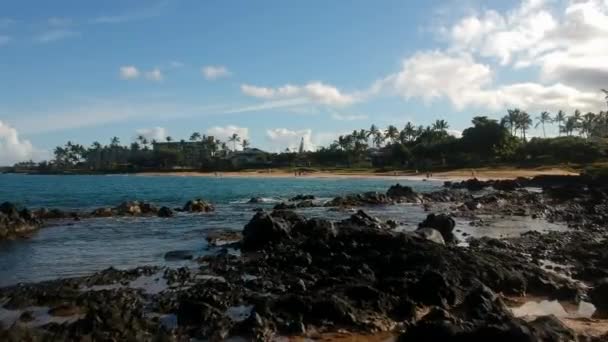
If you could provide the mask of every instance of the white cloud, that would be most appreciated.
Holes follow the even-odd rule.
[[[461,138],[462,136],[462,131],[457,130],[453,129],[449,129],[445,131],[448,133],[448,134],[457,138]]]
[[[151,128],[145,128],[137,129],[136,132],[137,136],[141,136],[145,137],[148,141],[155,140],[161,142],[159,141],[164,141],[168,135],[166,129],[162,127],[155,127]]]
[[[489,65],[477,63],[469,53],[451,53],[439,51],[417,53],[404,61],[402,70],[398,73],[387,77],[382,83],[406,98],[418,97],[429,103],[434,100],[447,98],[458,111],[469,107],[499,110],[511,107],[519,107],[528,110],[554,110],[576,108],[583,110],[597,110],[602,104],[601,97],[595,92],[584,92],[573,87],[558,83],[551,85],[545,85],[532,82],[497,85],[493,85],[493,71]]]
[[[145,73],[145,76],[147,80],[159,82],[163,80],[164,78],[162,73],[160,69],[156,68],[152,70]]]
[[[303,138],[304,146],[304,150],[311,151],[316,149],[316,145],[312,141],[312,129],[292,130],[285,128],[276,128],[274,129],[269,129],[265,132],[268,139],[274,152],[279,152],[284,151],[287,147],[291,151],[298,151],[298,150]]]
[[[314,103],[332,106],[344,106],[352,104],[358,100],[357,94],[347,94],[343,93],[335,87],[321,82],[312,82],[302,86],[298,86],[289,84],[276,88],[261,87],[245,84],[241,85],[241,91],[246,95],[259,98],[268,99],[306,98]]]
[[[95,18],[90,22],[100,24],[117,24],[141,20],[155,17],[160,16],[163,12],[164,8],[168,5],[168,1],[161,1],[156,3],[149,7],[136,9],[119,14],[111,15],[102,15]]]
[[[253,112],[273,109],[284,108],[292,108],[300,106],[309,103],[309,101],[305,99],[288,99],[284,100],[268,101],[253,105],[239,107],[226,109],[221,112],[227,114],[241,113],[248,112]]]
[[[29,140],[20,139],[17,130],[7,124],[0,121],[0,166],[12,165],[17,162],[32,160],[40,160],[44,158],[46,152],[36,149]]]
[[[321,132],[315,133],[310,129],[304,129],[294,130],[286,128],[275,128],[266,130],[266,137],[272,152],[283,152],[287,148],[291,151],[298,151],[303,139],[304,145],[304,151],[314,151],[321,147],[326,146],[333,142],[339,135],[348,133],[328,132]]]
[[[124,66],[120,67],[120,78],[124,80],[130,80],[138,78],[140,74],[139,70],[134,66],[130,65],[131,66]]]
[[[73,37],[79,36],[80,33],[72,30],[61,28],[63,29],[52,29],[48,31],[42,33],[36,36],[35,40],[40,43],[49,43],[54,42]]]
[[[516,68],[540,67],[542,82],[560,82],[580,89],[597,91],[598,87],[603,86],[608,78],[608,66],[605,62],[608,58],[608,2],[599,0],[568,0],[564,7],[554,6],[554,1],[528,0],[521,2],[520,6],[514,10],[504,14],[491,10],[462,19],[452,27],[443,31],[448,32],[452,50],[465,51],[483,57],[497,58],[503,66],[512,66]]]
[[[6,35],[0,35],[0,46],[6,45],[13,39],[10,36]]]
[[[213,137],[222,141],[227,142],[230,137],[234,134],[237,134],[240,138],[242,143],[242,139],[249,139],[249,129],[244,127],[240,127],[233,125],[229,125],[224,127],[218,126],[213,127],[207,130],[207,135]],[[236,147],[237,150],[242,150],[242,145],[241,147],[237,142]],[[232,143],[228,146],[233,149]]]
[[[216,80],[222,78],[227,77],[231,75],[231,73],[226,67],[222,66],[214,66],[208,65],[210,66],[204,66],[201,70],[202,73],[206,80]]]

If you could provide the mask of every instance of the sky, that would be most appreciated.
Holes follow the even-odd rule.
[[[463,1],[351,0],[347,1],[125,0],[88,1],[72,0],[3,0],[0,4],[0,166],[22,160],[51,158],[53,148],[69,140],[88,146],[95,140],[107,144],[112,136],[118,136],[125,145],[141,134],[154,139],[188,139],[193,131],[225,139],[235,132],[256,146],[272,152],[296,147],[304,139],[307,150],[329,144],[339,135],[374,124],[382,128],[392,124],[401,128],[409,121],[424,126],[440,118],[449,121],[451,133],[458,135],[477,114],[500,119],[509,107],[526,110],[534,117],[543,111],[598,111],[607,109],[600,89],[608,86],[608,0],[539,0]],[[556,128],[549,127],[547,134],[557,134]]]

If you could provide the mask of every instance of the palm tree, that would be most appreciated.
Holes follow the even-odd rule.
[[[582,132],[580,132],[581,128],[582,118],[582,113],[577,108],[574,113],[572,117],[575,125],[574,130],[579,130],[579,134],[583,135],[582,134]]]
[[[405,132],[406,137],[408,142],[414,140],[415,135],[416,133],[416,129],[414,125],[410,122],[408,122],[405,126],[402,132]]]
[[[379,130],[375,124],[372,124],[370,128],[367,132],[368,139],[370,137],[374,137],[377,133]]]
[[[589,112],[588,113],[584,115],[581,124],[581,134],[585,134],[588,139],[592,134],[595,129],[595,125],[598,119],[595,113]]]
[[[526,131],[530,128],[533,122],[530,116],[527,112],[523,111],[519,111],[518,116],[518,118],[516,122],[516,127],[521,130],[523,139],[525,141],[527,141],[526,135]]]
[[[386,130],[385,132],[385,136],[387,140],[390,140],[394,143],[398,138],[399,134],[399,130],[395,126],[391,125],[389,125]]]
[[[195,132],[193,133],[192,133],[189,140],[194,142],[195,141],[200,140],[201,138],[201,134],[199,132]]]
[[[554,123],[555,121],[558,125],[558,135],[561,135],[563,127],[562,128],[562,123],[565,123],[566,119],[566,117],[565,113],[561,110],[560,109],[553,120]]]
[[[167,142],[170,142],[174,139],[170,136],[168,136],[165,138]]]
[[[384,135],[380,130],[377,130],[374,135],[373,138],[373,142],[376,147],[379,148],[381,147],[385,140]]]
[[[449,128],[449,124],[444,120],[437,120],[433,123],[432,128],[433,130],[438,131],[444,131],[448,129]]]
[[[234,151],[236,151],[236,144],[241,141],[241,139],[238,135],[237,133],[233,133],[233,134],[228,140],[228,142],[232,142],[234,147]]]
[[[111,138],[111,141],[110,146],[113,147],[117,147],[120,143],[120,139],[117,137],[115,136]]]
[[[518,121],[521,117],[522,111],[518,109],[513,109],[511,110],[507,110],[508,114],[504,117],[503,117],[501,121],[502,125],[510,130],[511,134],[511,135],[515,135],[516,132],[519,128]]]
[[[561,129],[563,133],[564,133],[569,136],[571,136],[575,129],[576,129],[577,125],[576,121],[574,117],[570,116],[571,117],[567,117],[565,122]]]
[[[245,150],[249,148],[250,144],[249,140],[245,139],[243,139],[242,144],[243,150]]]
[[[543,134],[544,138],[546,138],[545,125],[545,123],[551,123],[552,121],[552,119],[549,112],[545,111],[544,111],[537,117],[536,118],[537,122],[535,126],[535,128],[538,128],[539,125],[542,126]]]

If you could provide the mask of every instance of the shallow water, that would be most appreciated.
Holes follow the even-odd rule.
[[[207,230],[221,228],[240,230],[252,218],[254,208],[271,208],[276,203],[299,194],[312,194],[321,199],[328,199],[336,196],[367,191],[385,191],[397,181],[382,179],[315,179],[174,177],[108,176],[43,176],[0,174],[0,202],[11,201],[33,208],[43,207],[52,208],[86,210],[106,206],[116,206],[125,200],[140,200],[171,207],[181,207],[190,199],[200,197],[215,203],[216,209],[214,213],[195,215],[183,213],[172,219],[155,218],[104,218],[88,219],[77,222],[65,221],[43,229],[29,239],[0,242],[0,286],[28,282],[83,275],[112,266],[123,269],[144,265],[158,265],[181,266],[185,262],[169,262],[164,260],[164,253],[174,250],[191,250],[197,256],[208,252],[204,234]],[[338,219],[346,217],[351,213],[328,212],[325,207],[301,210],[307,216],[320,216]],[[430,191],[438,188],[441,183],[400,181],[403,185],[409,185],[420,191]],[[257,204],[246,203],[253,197],[261,197],[266,199],[265,203]],[[375,214],[389,214],[390,209],[379,208],[369,211]],[[421,215],[411,215],[410,220],[417,222]],[[406,217],[409,210],[403,209]]]
[[[116,206],[125,200],[140,200],[171,207],[181,207],[190,199],[201,197],[214,203],[217,211],[206,214],[179,214],[173,218],[142,217],[100,218],[59,222],[42,229],[28,239],[0,242],[0,286],[84,275],[110,267],[124,269],[147,265],[178,267],[193,262],[189,261],[165,261],[164,256],[167,251],[182,250],[192,251],[195,257],[211,252],[204,237],[210,229],[228,229],[241,230],[254,214],[253,208],[272,208],[276,203],[300,194],[313,194],[321,201],[340,195],[370,191],[384,192],[398,181],[383,179],[317,179],[174,177],[108,176],[52,176],[0,175],[0,202],[11,201],[33,208],[40,207],[85,210],[106,206]],[[529,230],[564,229],[563,226],[549,224],[545,221],[522,218],[505,218],[491,223],[491,227],[472,227],[465,221],[457,221],[457,237],[462,240],[469,236],[490,236],[495,237],[516,235]],[[366,207],[364,211],[383,220],[394,219],[403,231],[413,231],[428,213],[419,205],[401,204],[399,205]],[[307,217],[321,217],[334,220],[344,219],[351,215],[351,211],[332,211],[325,208],[308,208],[297,210]],[[441,182],[403,181],[398,183],[411,186],[420,193],[440,189]],[[251,197],[265,198],[264,203],[255,204],[247,203]]]

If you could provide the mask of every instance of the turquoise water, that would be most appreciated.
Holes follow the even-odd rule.
[[[216,212],[202,215],[181,214],[171,219],[149,218],[108,218],[61,222],[42,229],[30,239],[0,242],[0,286],[88,274],[108,267],[127,268],[144,265],[167,265],[163,255],[170,250],[190,250],[198,254],[209,253],[205,239],[206,230],[220,228],[241,229],[253,215],[253,208],[269,208],[278,202],[299,194],[311,194],[323,199],[347,194],[368,191],[384,192],[398,181],[383,179],[246,178],[181,177],[101,176],[45,176],[0,174],[0,202],[11,201],[33,208],[40,207],[85,210],[105,206],[115,206],[126,200],[140,200],[179,208],[190,199],[201,197],[216,204]],[[398,217],[403,224],[414,227],[425,215],[421,208],[414,206],[393,206],[367,209],[370,213],[387,219]],[[308,217],[321,216],[333,219],[340,219],[350,214],[327,211],[324,207],[301,210]],[[440,183],[399,180],[400,184],[409,185],[420,191],[429,191],[439,188]],[[246,202],[252,197],[262,197],[267,201],[263,204],[250,204]]]

